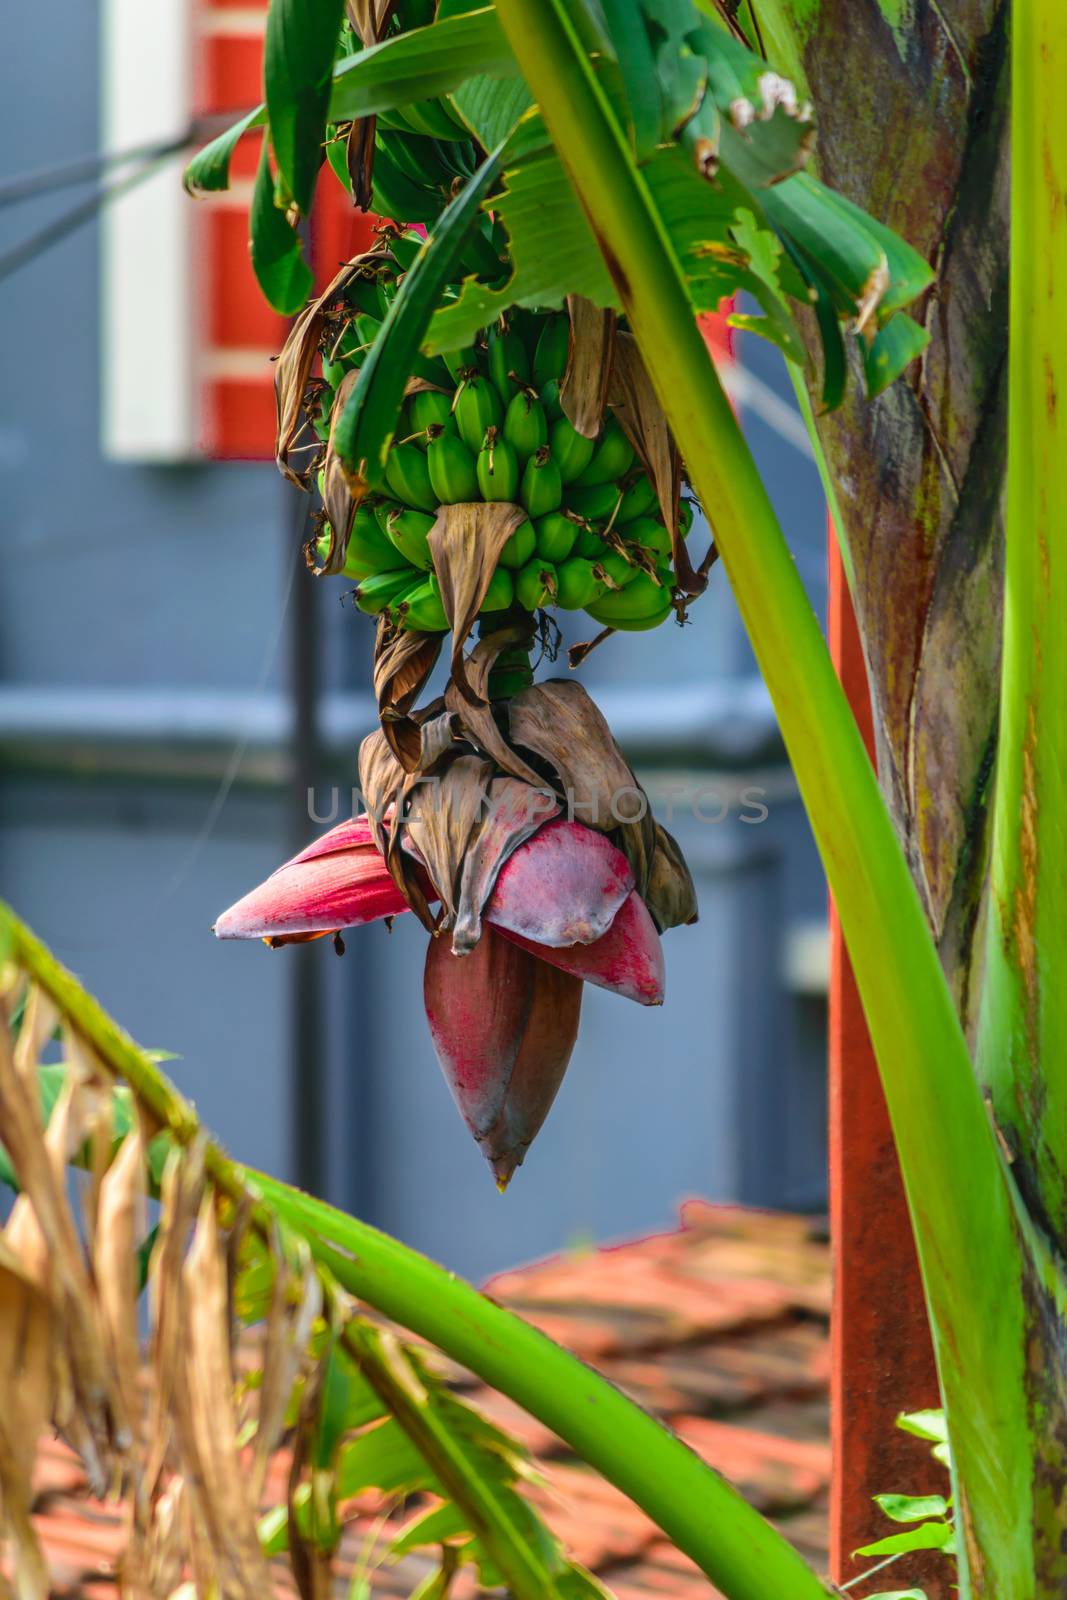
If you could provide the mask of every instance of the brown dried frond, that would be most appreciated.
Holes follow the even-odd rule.
[[[416,863],[409,854],[393,846],[394,836],[398,840],[396,819],[403,807],[409,775],[399,763],[383,732],[377,731],[363,739],[359,754],[360,785],[375,845],[384,858],[395,883],[424,927],[431,932],[436,928],[436,918],[430,907]]]
[[[53,1405],[53,1343],[57,1332],[47,1294],[25,1272],[14,1253],[0,1240],[0,1533],[9,1532],[15,1547],[14,1578],[18,1595],[29,1600],[46,1600],[50,1589],[46,1567],[30,1517],[31,1479],[37,1442],[48,1421]]]
[[[643,897],[655,849],[654,824],[648,799],[621,753],[600,710],[576,680],[550,680],[525,689],[509,703],[510,733],[513,744],[542,756],[555,769],[565,801],[578,820],[617,837],[634,870],[637,890]]]
[[[297,487],[305,488],[305,469],[297,470],[289,462],[290,453],[303,424],[302,415],[305,396],[329,311],[352,279],[377,263],[392,257],[382,245],[344,264],[321,294],[307,305],[294,322],[275,364],[274,379],[276,407],[276,461],[280,471]]]
[[[478,502],[441,506],[427,539],[440,587],[442,603],[452,630],[451,678],[464,699],[475,705],[485,698],[476,694],[467,677],[463,645],[473,626],[507,540],[528,517],[523,507],[505,502]]]
[[[474,754],[457,756],[426,783],[421,777],[409,781],[406,787],[407,813],[403,828],[395,827],[389,853],[398,851],[404,831],[440,896],[443,909],[439,927],[450,930],[456,921],[462,868],[470,846],[480,828],[493,775],[493,764]]]
[[[180,1360],[174,1388],[174,1436],[194,1520],[198,1519],[208,1539],[210,1570],[223,1595],[238,1600],[259,1600],[270,1592],[269,1568],[257,1536],[256,1509],[239,1449],[234,1404],[235,1375],[231,1364],[229,1286],[225,1252],[219,1230],[215,1196],[209,1189],[202,1199],[190,1247],[181,1268],[181,1289],[187,1343]]]
[[[450,681],[445,691],[445,705],[453,713],[461,733],[474,745],[494,761],[504,772],[537,786],[543,779],[507,741],[496,719],[488,694],[489,676],[498,657],[504,650],[519,646],[527,649],[533,642],[533,626],[518,622],[481,639],[465,659],[464,668],[471,696],[461,695],[454,681]]]
[[[137,1249],[145,1231],[145,1143],[137,1117],[100,1182],[92,1257],[93,1275],[99,1296],[101,1316],[111,1368],[123,1401],[135,1451],[141,1430],[139,1381],[140,1359],[137,1304],[139,1295]]]
[[[81,1086],[75,1073],[69,1073],[46,1130],[41,1124],[36,1055],[52,1033],[55,1013],[50,1009],[47,1027],[32,995],[16,1052],[12,1052],[8,1027],[0,1028],[0,1126],[21,1190],[3,1235],[5,1244],[50,1302],[57,1338],[53,1341],[54,1421],[83,1458],[95,1491],[105,1494],[114,1476],[126,1477],[132,1423],[108,1358],[104,1319],[64,1182],[68,1160],[85,1139]]]
[[[644,898],[661,934],[670,927],[692,924],[698,920],[696,891],[687,863],[676,840],[658,821],[655,825],[655,842],[651,868]]]
[[[678,522],[681,480],[681,461],[664,414],[633,335],[620,331],[616,337],[612,380],[609,398],[615,415],[638,455],[655,488],[663,520],[671,534],[673,563],[677,587],[686,595],[698,595],[706,588],[710,560],[694,571]]]
[[[352,200],[355,208],[365,211],[372,205],[372,188],[375,145],[376,115],[357,118],[350,125],[346,139],[346,164],[352,188]]]
[[[584,297],[572,294],[567,296],[566,304],[570,319],[570,338],[567,364],[560,386],[560,402],[566,415],[577,432],[593,439],[599,434],[611,380],[616,330],[616,313],[611,310],[603,310]]]
[[[375,645],[373,677],[380,722],[384,736],[397,760],[408,773],[417,770],[423,755],[423,743],[419,719],[409,715],[438,660],[444,636],[393,628],[384,616],[379,619]]]

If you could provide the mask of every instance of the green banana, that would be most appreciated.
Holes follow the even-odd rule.
[[[579,433],[564,415],[551,424],[550,443],[553,457],[559,468],[562,481],[565,485],[575,480],[590,464],[596,448],[595,441]]]
[[[626,527],[623,537],[629,542],[636,543],[659,556],[669,558],[671,553],[671,541],[670,536],[664,524],[650,517],[644,517],[635,520]]]
[[[507,315],[512,330],[518,334],[524,345],[529,361],[532,362],[543,325],[543,315],[528,308],[517,306],[510,309]]]
[[[615,551],[602,552],[601,556],[596,565],[605,592],[614,592],[628,587],[641,574],[639,569],[627,560],[625,556]]]
[[[469,130],[460,128],[448,114],[439,100],[425,100],[407,104],[403,109],[406,120],[417,132],[435,139],[454,141],[470,138]]]
[[[601,591],[601,586],[594,572],[592,561],[573,556],[557,565],[557,603],[562,609],[584,609]]]
[[[480,496],[474,455],[459,437],[443,431],[430,439],[425,459],[428,467],[430,483],[438,505],[477,501]]]
[[[528,460],[523,475],[520,490],[520,502],[535,521],[553,511],[557,510],[562,500],[562,484],[559,470],[547,445],[542,447]]]
[[[629,470],[635,460],[635,452],[617,422],[611,419],[608,423],[588,465],[575,481],[578,486],[583,487],[599,485],[620,477]]]
[[[566,496],[567,508],[585,519],[595,522],[607,521],[611,517],[620,498],[620,491],[614,482],[587,487],[568,485]]]
[[[560,398],[560,387],[559,380],[554,379],[540,388],[540,398],[548,420],[552,422],[564,416],[563,408]]]
[[[482,498],[486,501],[513,501],[518,490],[519,478],[518,458],[512,446],[498,434],[497,429],[491,427],[487,430],[484,444],[478,454],[476,464],[477,479]]]
[[[555,566],[539,558],[535,558],[527,563],[519,572],[515,581],[515,595],[519,604],[532,612],[543,606],[555,603],[558,587]]]
[[[667,618],[672,608],[670,591],[657,585],[646,573],[638,573],[633,582],[620,592],[608,594],[587,605],[586,610],[595,621],[626,631],[642,631],[657,626]]]
[[[694,510],[693,503],[687,499],[680,499],[678,525],[682,537],[687,538],[692,527],[694,516]]]
[[[338,387],[345,374],[346,369],[340,360],[336,361],[330,361],[327,356],[323,354],[322,361],[322,374],[326,383],[334,390]]]
[[[579,525],[577,537],[573,549],[573,554],[588,560],[598,560],[606,553],[607,547],[604,541],[594,527]]]
[[[428,468],[428,454],[412,443],[394,445],[388,453],[385,470],[386,483],[398,499],[425,512],[435,512],[440,502],[432,484]]]
[[[618,511],[617,520],[618,524],[625,524],[637,518],[653,514],[658,503],[655,488],[647,474],[642,473],[625,491]]]
[[[326,387],[319,398],[317,413],[313,419],[313,428],[320,441],[324,442],[328,440],[330,429],[330,419],[334,396],[334,388]]]
[[[514,395],[508,405],[503,424],[504,437],[515,449],[520,461],[524,463],[548,443],[548,425],[544,410],[534,392],[524,388]]]
[[[410,566],[395,549],[389,548],[389,554],[381,559],[366,559],[361,557],[360,546],[351,537],[346,551],[344,564],[337,575],[345,577],[358,582],[387,571],[390,575],[411,571]],[[320,566],[325,563],[329,554],[330,535],[325,531],[316,541],[315,550]]]
[[[391,614],[406,630],[424,632],[440,632],[449,630],[449,622],[441,600],[437,578],[432,575],[389,606]]]
[[[435,220],[442,207],[442,193],[412,179],[397,162],[384,141],[378,140],[376,144],[372,186],[374,209],[379,215],[410,222],[430,222]]]
[[[406,116],[404,109],[395,107],[376,112],[376,134],[385,133],[391,134],[396,132],[411,133],[415,131]]]
[[[486,377],[476,374],[462,380],[453,401],[453,412],[459,436],[472,454],[479,452],[489,427],[499,428],[503,421],[503,406],[494,384]]]
[[[499,559],[499,564],[510,570],[517,570],[525,566],[534,553],[536,541],[535,531],[531,522],[527,520],[520,525],[504,544]]]
[[[360,509],[371,508],[376,524],[382,535],[387,537],[387,518],[394,513],[404,509],[403,505],[386,498],[377,498],[372,502],[367,500]]]
[[[384,317],[366,312],[356,312],[339,350],[339,359],[357,365],[362,363],[367,349],[373,344],[381,330]],[[448,370],[440,360],[417,353],[412,360],[411,374],[439,386],[447,385],[449,381]]]
[[[472,371],[482,371],[481,353],[474,345],[460,350],[443,353],[442,358],[454,383],[458,384],[466,373]]]
[[[452,399],[450,395],[436,390],[423,390],[411,395],[408,404],[412,430],[423,437],[418,441],[424,449],[429,441],[425,436],[426,430],[433,425],[439,425],[447,431],[456,432],[455,421],[452,411]]]
[[[570,337],[570,322],[567,314],[557,313],[544,320],[538,340],[533,361],[533,373],[535,386],[540,389],[552,380],[561,380],[565,371],[568,357]]]
[[[428,536],[436,521],[432,515],[407,507],[393,509],[385,520],[385,530],[391,543],[402,556],[413,565],[425,571],[432,571],[433,561],[427,542]]]
[[[413,442],[418,443],[419,441],[412,437],[413,429],[411,424],[410,411],[406,400],[401,406],[397,414],[394,430],[390,443]]]
[[[507,269],[491,239],[478,227],[468,235],[460,253],[460,268],[463,276],[474,274],[490,283],[500,278]]]
[[[383,312],[376,282],[373,278],[364,276],[352,279],[345,288],[344,299],[354,312],[367,313],[380,319]]]
[[[530,365],[525,346],[519,334],[510,328],[503,330],[497,324],[488,333],[488,363],[489,373],[504,405],[508,405],[515,391],[515,385],[528,386],[530,379]]]
[[[409,271],[426,242],[421,236],[413,232],[401,232],[389,238],[389,248],[398,266],[403,273]]]
[[[514,581],[510,572],[505,568],[498,565],[491,579],[480,609],[480,614],[489,614],[506,610],[512,605],[514,598]]]
[[[422,131],[398,131],[392,131],[386,143],[389,154],[406,177],[415,184],[438,190],[447,189],[454,175],[451,164],[442,159],[440,149],[434,137],[426,137]],[[409,122],[408,107],[403,113]],[[380,141],[376,148],[375,160],[381,145]]]
[[[324,145],[326,157],[335,176],[344,188],[351,194],[352,182],[348,168],[347,153],[347,140],[344,134],[339,135],[336,124],[327,122]]]
[[[352,352],[352,357],[361,363],[367,347],[373,344],[382,326],[382,319],[379,315],[363,312],[357,312],[352,321],[358,340],[358,345]],[[342,358],[348,359],[348,353],[343,346],[340,352]]]
[[[381,572],[359,582],[356,588],[356,603],[359,608],[368,614],[377,615],[410,592],[422,585],[425,581],[423,575],[407,567],[400,571]]]
[[[536,523],[536,550],[540,557],[555,564],[566,560],[574,546],[578,533],[578,525],[557,510],[540,518]]]
[[[346,549],[344,572],[352,578],[363,578],[378,572],[401,570],[407,558],[384,534],[375,513],[365,504],[356,509]]]

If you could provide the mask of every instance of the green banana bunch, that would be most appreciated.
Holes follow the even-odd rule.
[[[657,491],[610,408],[596,440],[578,433],[563,412],[558,389],[569,358],[570,326],[566,314],[512,310],[462,350],[419,359],[418,375],[427,381],[404,401],[385,466],[385,487],[356,510],[342,573],[356,582],[356,603],[365,613],[387,616],[396,627],[439,633],[449,629],[429,541],[441,506],[493,501],[520,506],[527,515],[502,548],[481,607],[482,615],[505,615],[514,608],[584,610],[598,623],[631,632],[656,627],[670,615],[674,605],[671,532],[663,521]],[[323,335],[323,380],[315,379],[307,416],[322,437],[339,380],[361,363],[404,273],[409,271],[424,243],[416,233],[388,232],[391,260],[355,280],[345,289],[346,315]],[[383,182],[406,200],[405,184],[428,191],[448,168],[442,148],[462,159],[461,140],[432,130],[409,108],[389,116],[390,155],[383,167]],[[486,218],[474,249],[500,260],[491,220]],[[694,514],[690,500],[681,501],[678,532],[687,535]],[[323,561],[330,544],[325,532],[316,546]],[[418,215],[395,202],[393,214]],[[430,145],[436,165],[422,158]]]

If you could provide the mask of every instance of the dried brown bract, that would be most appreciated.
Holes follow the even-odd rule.
[[[616,316],[614,311],[601,309],[581,295],[568,295],[566,300],[571,330],[567,364],[560,387],[560,401],[564,411],[576,431],[590,438],[596,438],[599,433],[610,386],[616,333]]]
[[[321,295],[307,305],[295,320],[276,363],[274,376],[276,409],[276,462],[283,475],[297,487],[304,488],[306,469],[297,470],[290,464],[290,453],[303,426],[303,406],[314,362],[319,350],[328,314],[352,279],[383,261],[392,260],[389,251],[380,246],[349,261],[342,266]]]
[[[528,519],[523,507],[506,502],[477,502],[440,506],[435,524],[427,537],[441,591],[442,603],[452,629],[451,677],[463,699],[476,704],[480,698],[467,677],[463,646],[473,626],[492,579],[502,549],[516,529]]]

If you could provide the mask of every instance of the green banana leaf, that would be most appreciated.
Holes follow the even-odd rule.
[[[313,276],[304,258],[301,237],[290,225],[284,211],[277,204],[275,183],[271,168],[268,135],[264,132],[249,217],[251,257],[255,275],[265,296],[272,306],[283,315],[295,314],[303,305],[313,285]]]
[[[264,76],[271,141],[277,166],[301,214],[309,213],[322,156],[322,144],[330,96],[330,82],[345,0],[274,0],[268,10],[264,51]]]

